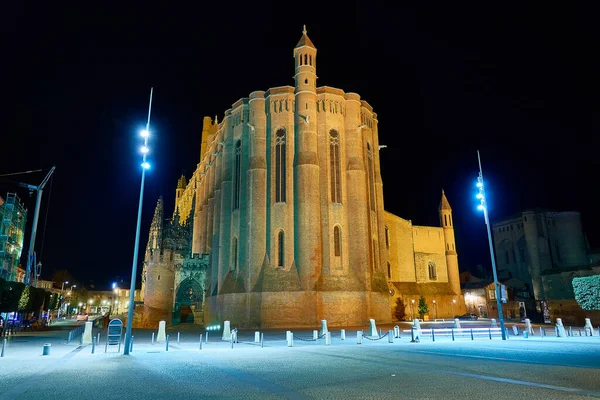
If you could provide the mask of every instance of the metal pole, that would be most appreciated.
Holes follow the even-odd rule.
[[[480,189],[483,195],[482,202],[488,237],[491,259],[496,295],[498,314],[502,336],[502,340],[506,340],[506,336],[502,306],[500,288],[497,277],[497,273],[493,243],[488,213],[488,209],[486,201],[485,191],[480,156],[479,152],[477,150],[479,167],[479,182],[481,185]]]
[[[132,269],[128,314],[125,338],[125,344],[124,355],[128,355],[130,351],[130,347],[132,330],[132,322],[134,310],[134,302],[137,270],[137,266],[141,225],[143,199],[145,176],[145,168],[142,166],[142,171],[140,193],[139,202],[137,223]],[[153,88],[151,88],[150,95],[150,99],[148,113],[148,118],[146,126],[146,130],[149,130],[151,111]],[[144,145],[147,146],[148,137],[144,137]],[[143,163],[146,163],[146,152],[143,155]]]

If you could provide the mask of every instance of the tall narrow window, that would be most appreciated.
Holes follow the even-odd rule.
[[[386,248],[389,249],[389,229],[386,225],[385,227],[385,236]]]
[[[330,147],[330,179],[331,199],[332,203],[341,203],[341,172],[340,149],[340,142],[339,133],[335,130],[331,130],[329,139]]]
[[[276,202],[286,202],[286,134],[285,129],[282,128],[277,131],[275,137],[275,169],[276,167],[275,176],[275,199]]]
[[[428,265],[429,279],[432,280],[436,280],[437,278],[436,269],[436,265],[434,261],[429,261]]]
[[[234,190],[234,205],[233,209],[235,210],[239,209],[240,204],[241,186],[241,141],[237,141],[235,145],[235,156],[234,185],[235,183]]]
[[[280,267],[284,267],[284,258],[285,250],[284,233],[285,232],[281,231],[278,234],[278,246],[277,265]]]
[[[448,226],[447,216],[448,215],[444,214],[444,226]]]
[[[234,237],[232,241],[232,255],[231,270],[233,270],[233,271],[237,270],[238,250],[238,242],[237,237]]]
[[[374,177],[373,172],[374,174],[373,161],[373,156],[371,147],[369,143],[367,143],[368,168],[369,180],[369,188],[370,196],[371,210],[375,211],[375,197],[374,188],[375,190],[374,183]]]
[[[378,255],[377,257],[378,251],[377,242],[373,239],[372,243],[373,249],[373,260],[374,270],[377,271],[378,269]]]
[[[341,231],[339,226],[335,226],[334,229],[334,253],[336,257],[340,257],[341,255]]]
[[[388,261],[387,266],[388,278],[391,279],[391,265]]]

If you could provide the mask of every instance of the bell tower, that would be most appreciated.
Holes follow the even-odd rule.
[[[460,295],[461,293],[457,254],[455,246],[455,239],[452,216],[452,210],[443,190],[439,208],[440,224],[443,229],[445,244],[445,252],[447,265],[448,281],[454,293]]]
[[[306,91],[311,92],[316,94],[316,57],[317,49],[307,35],[306,25],[303,26],[303,35],[294,49],[295,69],[295,73],[294,77],[295,81],[295,93],[300,93]]]

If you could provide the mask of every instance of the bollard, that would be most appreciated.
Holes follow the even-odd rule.
[[[394,343],[394,331],[390,330],[388,332],[388,343]]]
[[[523,332],[523,336],[526,340],[528,338],[529,334],[528,330],[524,330]]]
[[[345,329],[341,329],[340,335],[340,339],[343,340],[347,339],[346,338],[346,334]]]
[[[4,338],[2,346],[2,351],[1,349],[0,357],[4,357],[5,355],[5,350],[7,342],[7,340],[8,339]]]
[[[379,328],[379,338],[383,337],[382,336],[382,330],[383,329]]]
[[[70,343],[72,340],[72,332],[69,332],[68,334],[67,343]]]
[[[203,335],[201,334],[200,333],[199,349],[200,350],[204,349],[203,348]]]
[[[177,335],[177,343],[179,346],[180,342],[180,332],[178,332]]]
[[[489,330],[489,339],[492,340],[492,338],[491,327]]]
[[[540,327],[540,337],[543,337],[544,336],[544,332],[542,327]]]
[[[286,331],[287,346],[289,347],[293,347],[293,335],[292,331]]]
[[[569,326],[568,336],[573,336],[572,330],[572,326]]]
[[[255,335],[254,342],[256,343],[260,342],[260,333],[259,331],[255,331]]]
[[[363,331],[362,330],[358,330],[360,331],[357,331],[357,344],[362,344],[363,335]]]
[[[264,335],[265,334],[261,333],[261,337],[260,340],[261,344],[261,348],[265,347],[264,346]]]
[[[471,339],[474,340],[473,329],[470,330],[471,335]]]
[[[206,335],[205,342],[208,343],[209,339],[209,333],[207,330],[205,333]]]
[[[331,346],[331,334],[328,330],[325,334],[325,345],[329,346],[330,344]]]
[[[43,352],[42,354],[43,356],[50,355],[51,344],[49,343],[45,343],[43,347]]]
[[[132,334],[131,338],[130,347],[130,354],[133,350],[134,337]]]
[[[582,336],[581,333],[581,329],[578,329],[579,334],[580,338]]]
[[[394,327],[394,337],[396,338],[400,338],[400,330],[398,325],[397,325],[395,326]]]
[[[92,354],[96,353],[95,352],[96,341],[96,337],[94,337],[92,341],[91,355]]]
[[[435,342],[435,333],[434,329],[431,329],[431,331],[432,341]]]
[[[451,329],[452,341],[455,341],[454,329],[453,328]]]
[[[100,333],[99,331],[97,335],[97,339],[96,343],[99,344],[100,342]]]
[[[505,336],[508,341],[509,338],[509,332],[508,328],[505,328]]]
[[[155,334],[156,333],[152,332],[151,344],[154,344],[155,342]]]
[[[313,330],[313,340],[317,340],[318,338],[318,332],[317,330]]]
[[[419,341],[415,339],[414,331],[415,333],[415,328],[414,325],[411,329],[411,343],[416,343]]]
[[[234,337],[233,333],[230,337],[231,349],[233,349],[234,345],[233,347],[234,341]]]
[[[166,346],[166,351],[168,351],[169,347],[169,335],[166,335],[166,342],[165,340]]]

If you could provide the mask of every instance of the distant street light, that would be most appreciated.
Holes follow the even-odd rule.
[[[411,317],[413,321],[414,319],[414,305],[415,301],[413,298],[411,301]]]
[[[452,318],[454,319],[455,316],[454,311],[454,305],[456,302],[456,301],[454,298],[451,303],[452,313]]]
[[[433,304],[433,308],[432,306],[433,310],[432,310],[433,312],[433,316],[435,321],[437,314],[436,306],[436,302],[435,298],[432,302]]]
[[[138,213],[134,251],[132,266],[132,273],[130,287],[130,292],[129,305],[126,329],[124,347],[124,355],[128,355],[130,351],[132,334],[132,324],[134,309],[134,302],[137,268],[141,224],[143,197],[145,177],[145,171],[151,167],[146,160],[147,155],[149,151],[148,146],[148,138],[150,135],[150,123],[153,89],[151,88],[146,128],[140,133],[144,140],[144,144],[142,150],[142,168],[141,183],[139,201]]]
[[[500,288],[497,277],[495,258],[491,230],[489,221],[488,208],[486,200],[485,190],[483,177],[480,156],[479,151],[477,151],[479,167],[479,174],[477,184],[478,189],[479,187],[479,192],[476,197],[480,200],[480,204],[478,208],[483,211],[487,230],[492,266],[494,281],[498,314],[502,336],[502,340],[506,340],[506,336],[502,306]]]

